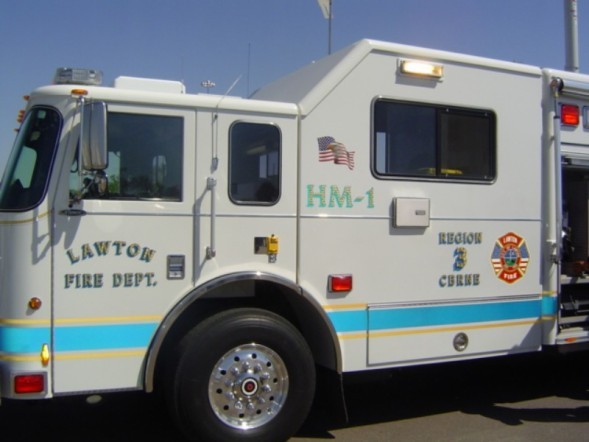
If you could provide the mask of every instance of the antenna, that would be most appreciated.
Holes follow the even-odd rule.
[[[184,85],[184,80],[185,76],[184,71],[184,56],[181,56],[180,61],[180,73],[181,81]]]
[[[251,54],[251,43],[248,43],[248,47],[247,66],[247,71],[246,90],[246,97],[249,97],[250,93],[250,74]]]
[[[564,0],[565,20],[565,43],[566,55],[565,70],[573,72],[579,72],[578,34],[577,0]]]
[[[217,105],[217,109],[219,107],[221,100],[223,100],[233,89],[241,79],[243,75],[244,74],[240,74],[236,79],[231,85],[223,96],[219,102],[219,104]]]
[[[328,56],[332,51],[332,24],[333,14],[332,10],[333,4],[333,0],[317,0],[320,8],[324,16],[324,18],[328,20]]]

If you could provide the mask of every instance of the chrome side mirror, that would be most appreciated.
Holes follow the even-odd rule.
[[[92,102],[83,105],[81,120],[81,147],[82,167],[86,170],[104,170],[107,166],[107,110],[106,103],[102,102]]]

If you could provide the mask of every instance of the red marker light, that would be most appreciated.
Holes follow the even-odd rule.
[[[575,105],[563,104],[561,107],[561,120],[563,125],[572,126],[578,126],[580,119],[580,114],[579,107]]]
[[[352,290],[353,284],[353,279],[352,275],[349,274],[345,275],[330,275],[328,279],[328,286],[330,292],[348,292]]]
[[[42,393],[45,389],[45,378],[43,374],[32,374],[30,375],[19,375],[14,378],[14,389],[15,393],[19,394],[36,393]]]

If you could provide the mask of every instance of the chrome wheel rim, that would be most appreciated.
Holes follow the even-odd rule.
[[[288,373],[284,362],[277,353],[265,346],[252,343],[231,349],[217,361],[210,376],[208,394],[211,407],[218,418],[224,423],[235,429],[251,429],[259,427],[267,423],[276,417],[284,405],[287,397],[289,385]]]

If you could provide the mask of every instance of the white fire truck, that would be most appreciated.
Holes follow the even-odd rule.
[[[36,399],[126,390],[163,391],[173,415],[189,438],[232,440],[285,440],[304,422],[314,395],[316,366],[343,373],[539,351],[548,348],[574,349],[589,341],[589,76],[470,56],[368,40],[363,40],[256,91],[251,98],[187,94],[179,82],[121,77],[110,87],[100,86],[100,71],[60,69],[53,85],[38,88],[30,96],[0,190],[0,396],[9,399]]]

